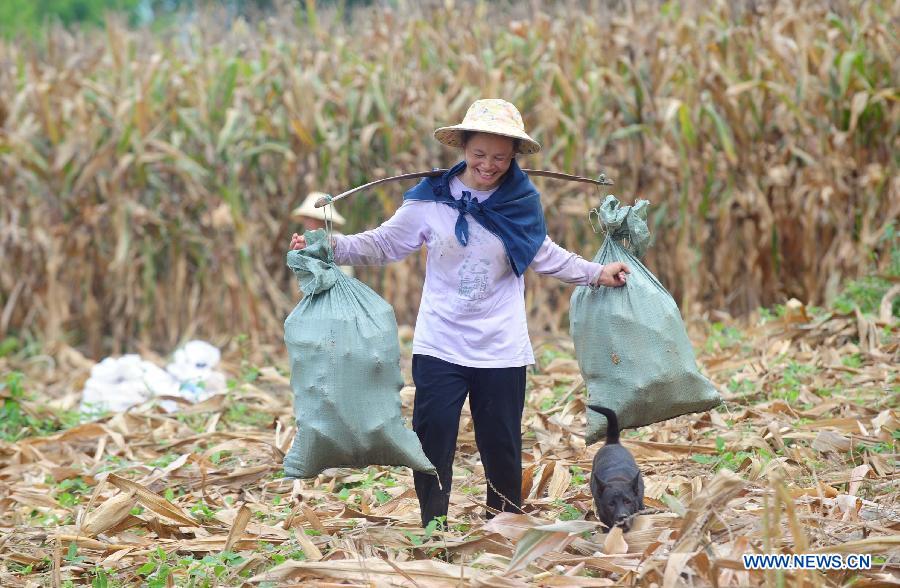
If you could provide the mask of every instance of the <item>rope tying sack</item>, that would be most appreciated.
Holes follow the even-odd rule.
[[[588,215],[592,228],[595,233],[599,232],[593,223],[593,216],[596,216],[601,230],[607,238],[610,238],[617,242],[637,258],[642,257],[651,243],[651,238],[648,226],[646,221],[649,203],[647,200],[638,200],[634,205],[622,207],[614,195],[608,195],[600,207],[591,209]]]

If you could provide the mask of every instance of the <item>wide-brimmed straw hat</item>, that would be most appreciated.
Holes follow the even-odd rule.
[[[291,214],[295,217],[307,217],[322,220],[326,220],[326,207],[318,208],[314,206],[317,200],[328,195],[321,192],[311,192],[306,198],[301,205],[294,209]],[[331,206],[327,214],[327,220],[336,225],[344,225],[345,219]]]
[[[474,102],[468,110],[462,123],[452,126],[438,128],[434,133],[435,138],[440,142],[446,145],[460,148],[464,147],[463,136],[463,131],[481,132],[495,134],[519,140],[517,152],[521,154],[530,154],[538,152],[541,148],[540,144],[529,136],[525,131],[522,116],[513,104],[501,99],[482,99]]]

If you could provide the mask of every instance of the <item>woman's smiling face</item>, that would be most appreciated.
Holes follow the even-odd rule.
[[[475,133],[466,142],[464,150],[467,167],[461,178],[464,184],[472,189],[484,191],[496,188],[500,183],[504,174],[509,168],[514,156],[514,140],[504,136],[487,133]]]

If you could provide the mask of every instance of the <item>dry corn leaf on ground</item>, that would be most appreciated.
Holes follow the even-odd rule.
[[[447,532],[420,528],[410,472],[400,467],[329,471],[310,481],[283,480],[280,462],[293,437],[290,393],[282,350],[236,346],[226,352],[226,367],[235,381],[229,393],[169,415],[148,410],[111,415],[40,437],[34,430],[58,428],[67,408],[73,407],[90,363],[71,348],[58,348],[47,356],[19,354],[0,358],[4,401],[17,403],[32,434],[0,444],[0,584],[5,586],[88,585],[278,585],[318,581],[320,585],[489,586],[721,585],[870,585],[900,581],[900,517],[897,475],[900,428],[898,323],[861,315],[824,313],[790,303],[780,315],[761,320],[691,325],[700,363],[727,398],[721,409],[627,432],[623,438],[644,471],[648,510],[629,533],[604,533],[592,513],[588,479],[594,447],[584,447],[583,389],[570,342],[561,339],[538,343],[539,366],[531,375],[524,424],[524,512],[484,520],[485,482],[467,409],[461,423]],[[742,553],[870,553],[874,568],[861,572],[746,572],[741,565]],[[405,412],[410,413],[413,388],[401,391]]]

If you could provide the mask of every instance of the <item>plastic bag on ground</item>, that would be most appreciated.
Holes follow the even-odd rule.
[[[616,198],[610,194],[596,213],[607,236],[593,261],[604,264],[616,261],[626,262],[632,272],[623,288],[601,288],[578,287],[572,295],[570,310],[570,329],[578,362],[588,391],[588,403],[601,405],[616,411],[620,428],[632,428],[667,420],[684,414],[709,410],[722,402],[712,383],[700,373],[680,312],[673,298],[657,279],[638,259],[649,244],[649,232],[646,221],[648,201],[640,200],[633,206],[621,206]],[[587,411],[586,443],[591,444],[601,439],[606,429],[605,417],[592,411]]]
[[[122,412],[148,401],[158,396],[167,396],[178,395],[179,383],[169,374],[154,364],[142,359],[138,354],[128,354],[121,357],[107,357],[92,367],[90,376],[85,383],[80,410],[86,413],[107,411]]]
[[[179,410],[179,404],[172,397],[182,398],[191,402],[199,402],[217,393],[223,393],[227,389],[225,374],[215,369],[222,357],[219,349],[204,341],[192,340],[175,351],[173,359],[164,370],[137,354],[127,354],[120,357],[107,357],[92,367],[90,376],[84,386],[80,411],[89,417],[104,412],[123,412],[136,406],[155,401],[167,412]]]
[[[304,296],[285,321],[285,342],[289,353],[297,430],[293,444],[284,460],[285,475],[291,478],[310,478],[331,467],[364,467],[369,465],[406,466],[418,471],[435,473],[434,467],[426,457],[415,433],[404,425],[399,392],[403,385],[399,364],[400,354],[396,320],[392,307],[365,284],[342,273],[333,262],[333,253],[322,229],[306,232],[307,248],[287,253],[287,264],[295,273]]]
[[[200,340],[191,340],[175,351],[172,362],[166,366],[166,370],[179,384],[179,389],[175,395],[194,402],[199,402],[205,400],[215,394],[225,392],[227,388],[225,374],[215,369],[221,360],[221,353],[219,349],[207,342]]]

